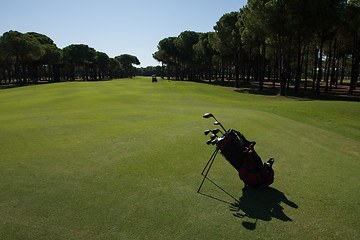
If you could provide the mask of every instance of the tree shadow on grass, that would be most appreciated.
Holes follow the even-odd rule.
[[[243,194],[240,199],[230,205],[230,209],[235,217],[245,219],[247,218],[254,219],[254,222],[244,220],[242,224],[246,229],[251,230],[255,230],[258,219],[265,221],[270,221],[274,218],[284,221],[292,221],[292,219],[285,214],[284,209],[281,205],[283,203],[293,208],[298,208],[298,205],[288,199],[287,198],[284,193],[272,187],[268,187],[264,189],[258,189],[248,188]]]
[[[256,94],[259,95],[275,96],[279,94],[278,91],[278,90],[270,88],[264,88],[261,92],[259,89],[255,88],[245,88],[243,89],[236,89],[235,92],[242,93]]]
[[[298,92],[296,92],[292,89],[288,90],[287,89],[286,95],[283,97],[295,99],[301,101],[311,101],[315,100],[332,101],[345,101],[360,102],[360,96],[359,94],[355,95],[349,95],[345,92],[332,92],[317,94],[310,90],[306,92],[302,90]],[[248,87],[240,89],[235,89],[234,91],[238,93],[242,93],[266,96],[279,96],[279,91],[278,89],[270,88],[263,88],[263,90],[260,90],[260,89],[253,86],[249,87]]]

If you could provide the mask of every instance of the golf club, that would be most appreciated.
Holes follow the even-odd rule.
[[[216,134],[220,132],[221,134],[225,134],[223,132],[218,129],[214,129],[210,131],[214,134]]]
[[[206,130],[205,129],[204,134],[207,135],[211,132],[213,131],[210,130]]]
[[[220,125],[222,129],[226,132],[226,130],[222,125],[215,117],[212,113],[205,113],[203,116],[203,118],[210,118],[210,117],[214,118],[216,122],[214,123],[218,123],[214,125]]]
[[[210,137],[211,140],[214,140],[217,136],[214,134],[213,133]]]
[[[209,113],[205,113],[203,116],[203,118],[207,118],[214,117],[213,114]]]

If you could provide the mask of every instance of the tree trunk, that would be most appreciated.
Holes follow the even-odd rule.
[[[221,62],[221,81],[224,82],[225,78],[225,62],[223,61],[225,61],[223,56],[222,55]]]
[[[339,72],[340,72],[340,58],[338,58],[337,61],[336,65],[336,69],[335,84],[335,88],[338,88]]]
[[[322,77],[322,64],[323,48],[324,42],[324,38],[322,35],[320,43],[320,48],[319,65],[319,71],[316,84],[316,94],[320,94],[320,84]]]
[[[70,68],[71,81],[75,81],[75,65],[73,64],[72,63],[70,67],[71,69]]]
[[[360,38],[358,38],[358,34],[355,34],[353,42],[353,50],[352,61],[351,78],[350,85],[349,94],[353,94],[353,92],[356,88],[356,84],[358,80],[359,74],[360,55]]]
[[[259,76],[259,90],[262,91],[263,91],[264,78],[265,72],[265,62],[266,46],[264,42],[262,45],[262,51],[259,57],[260,57]]]
[[[59,66],[57,65],[53,65],[53,69],[54,79],[53,77],[54,82],[59,82],[60,80],[60,75]]]
[[[305,79],[304,90],[307,91],[307,87],[308,75],[308,67],[309,51],[309,47],[310,43],[309,42],[306,49],[306,53],[305,68]]]
[[[272,81],[272,68],[271,64],[268,64],[268,77],[267,81],[270,82]]]
[[[329,56],[327,58],[326,70],[326,74],[324,75],[326,83],[325,92],[327,92],[329,88],[329,84],[330,72],[331,68],[330,68],[332,61],[333,56],[332,55],[332,40],[330,40],[329,43]]]
[[[340,83],[342,86],[343,82],[345,75],[345,70],[346,66],[347,58],[345,55],[342,62],[341,74],[340,77]]]
[[[286,79],[287,77],[287,90],[289,90],[289,86],[291,79],[291,70],[292,72],[291,63],[291,57],[292,59],[291,51],[292,41],[292,37],[289,38],[287,53],[287,58],[286,62],[287,74]]]
[[[301,38],[299,34],[298,39],[298,44],[297,49],[298,53],[297,58],[297,64],[295,80],[295,93],[297,93],[299,89],[301,78],[301,56],[302,58],[301,51]]]
[[[337,40],[335,39],[334,45],[333,49],[334,49],[332,56],[331,74],[330,80],[330,84],[329,88],[330,92],[332,89],[333,84],[334,86],[335,78],[336,60],[337,60],[336,56],[337,46]]]
[[[315,56],[314,64],[313,75],[313,79],[312,88],[314,92],[315,90],[315,86],[317,78],[318,58],[319,48],[318,50],[317,46],[315,46],[315,55],[314,58]]]
[[[239,86],[239,58],[240,58],[239,56],[239,52],[234,53],[235,55],[234,59],[235,71],[235,88],[238,88]]]
[[[278,55],[279,53],[279,62],[280,80],[280,95],[284,96],[286,93],[286,77],[284,69],[287,67],[282,65],[285,63],[284,62],[285,55],[284,57],[283,54],[283,50],[282,52],[283,44],[282,38],[283,37],[279,36]]]
[[[175,70],[176,80],[179,81],[180,79],[180,70],[179,61],[177,57],[176,56],[175,63]]]
[[[275,55],[276,56],[275,59],[274,73],[273,82],[273,88],[274,90],[276,86],[276,82],[278,82],[279,78],[279,56],[278,51],[280,50],[276,49],[275,52],[276,50]]]
[[[329,83],[326,83],[327,79],[328,65],[329,56],[326,56],[325,60],[324,75],[323,73],[324,77],[324,81],[327,85]],[[325,92],[327,92],[327,86],[325,86]]]

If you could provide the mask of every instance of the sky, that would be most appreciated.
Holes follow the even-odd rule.
[[[124,54],[130,54],[136,56],[141,63],[139,67],[155,66],[160,64],[151,55],[156,52],[159,41],[168,37],[175,37],[184,31],[208,32],[213,31],[213,27],[220,18],[226,13],[237,11],[246,4],[247,0],[122,0],[56,0],[0,0],[0,36],[4,33],[11,30],[22,32],[35,32],[43,34],[51,38],[60,49],[73,44],[85,44],[101,52],[105,52],[111,58]]]

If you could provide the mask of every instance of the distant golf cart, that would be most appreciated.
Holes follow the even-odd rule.
[[[155,74],[153,75],[152,76],[152,82],[157,82],[157,79]]]

